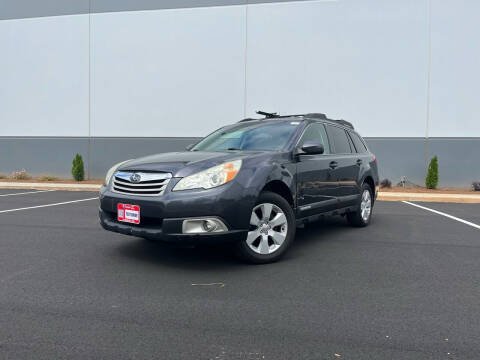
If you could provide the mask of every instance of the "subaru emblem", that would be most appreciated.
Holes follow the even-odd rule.
[[[139,183],[141,180],[141,175],[137,173],[133,173],[130,177],[130,181],[133,183]]]

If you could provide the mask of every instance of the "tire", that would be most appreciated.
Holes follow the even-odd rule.
[[[362,187],[361,197],[357,205],[357,210],[346,214],[349,224],[356,227],[364,227],[368,226],[371,220],[373,208],[373,195],[371,187],[368,184],[364,183]]]
[[[280,259],[285,253],[293,241],[296,229],[295,216],[292,208],[286,199],[276,193],[270,192],[262,192],[260,195],[256,204],[253,208],[250,223],[250,228],[246,239],[235,244],[235,254],[243,260],[255,264],[261,264],[274,262]]]

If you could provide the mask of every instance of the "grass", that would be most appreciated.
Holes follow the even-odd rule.
[[[52,175],[40,175],[38,178],[39,181],[44,182],[58,181],[60,179],[56,176]]]

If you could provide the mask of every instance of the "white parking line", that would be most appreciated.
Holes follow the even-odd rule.
[[[25,210],[40,208],[56,206],[74,203],[87,201],[96,200],[99,198],[97,197],[93,198],[83,199],[64,202],[50,204],[27,207],[14,209],[4,210],[0,211],[0,213],[4,213],[20,211]]]
[[[0,197],[11,196],[19,195],[30,194],[40,193],[56,191],[54,190],[43,190],[39,191],[35,191],[27,192],[15,193],[5,194],[1,194]]]
[[[460,222],[478,229],[480,229],[480,225],[470,222],[454,216],[426,207],[413,203],[406,201],[402,201],[403,203],[423,209],[446,217]]]

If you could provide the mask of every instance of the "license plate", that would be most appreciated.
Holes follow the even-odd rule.
[[[118,221],[136,224],[140,224],[140,207],[137,205],[124,204],[118,203],[117,208],[117,217]]]

